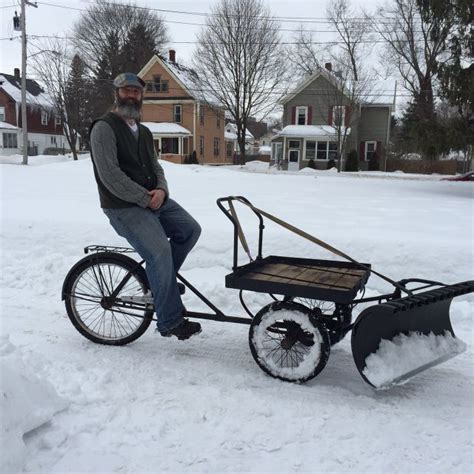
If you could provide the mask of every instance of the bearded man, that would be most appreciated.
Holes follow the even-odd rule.
[[[186,311],[182,302],[176,275],[184,260],[199,238],[201,228],[191,215],[169,197],[169,192],[163,169],[156,158],[151,131],[140,123],[143,95],[144,81],[133,73],[122,73],[114,79],[115,95],[115,104],[112,110],[93,122],[90,129],[91,156],[99,193],[101,207],[115,230],[120,236],[124,237],[146,262],[146,271],[153,297],[157,320],[157,330],[165,337],[175,336],[182,341],[202,331],[200,324],[185,319]]]

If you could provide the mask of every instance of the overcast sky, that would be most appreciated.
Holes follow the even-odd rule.
[[[193,44],[181,44],[172,42],[194,42],[196,33],[201,29],[199,25],[204,23],[205,17],[189,13],[208,13],[215,2],[198,0],[188,1],[136,0],[136,5],[167,10],[181,11],[184,13],[158,12],[166,22],[171,40],[171,45],[177,52],[177,59],[181,58],[185,62],[189,62],[194,46]],[[53,35],[66,36],[71,30],[75,22],[79,19],[81,12],[72,8],[85,9],[91,4],[93,0],[45,0],[45,4],[38,0],[38,8],[30,7],[26,8],[27,33],[31,35]],[[13,30],[13,23],[12,19],[16,9],[20,14],[19,0],[0,0],[1,38],[0,72],[11,73],[15,67],[21,67],[21,45],[19,39],[10,40],[2,38],[18,37],[20,33]],[[289,20],[282,23],[282,29],[287,30],[297,29],[300,24],[298,18],[324,19],[327,0],[306,0],[302,1],[294,0],[264,0],[275,17],[279,17]],[[328,25],[320,22],[306,23],[306,28],[318,32],[316,41],[325,41],[331,38],[331,33],[321,32],[329,29]],[[354,7],[361,5],[365,8],[375,7],[377,0],[351,0]],[[41,43],[40,39],[32,39],[28,54],[33,54]],[[284,31],[283,35],[289,41],[292,36],[291,31]],[[173,22],[195,23],[195,25],[185,25]],[[70,9],[55,7],[53,3]]]
[[[156,11],[165,20],[171,40],[169,46],[176,50],[177,61],[189,65],[197,35],[205,21],[205,16],[198,15],[209,13],[214,1],[195,0],[191,1],[135,0],[134,4],[156,9],[173,11]],[[293,31],[298,29],[303,18],[306,29],[314,31],[314,40],[319,42],[334,39],[334,34],[327,31],[333,28],[324,22],[328,0],[263,0],[269,7],[273,16],[283,20],[281,24],[284,40],[292,41]],[[27,35],[47,35],[68,36],[81,15],[81,10],[87,9],[95,0],[37,0],[38,8],[26,6]],[[12,74],[15,67],[21,68],[21,44],[19,39],[20,33],[13,30],[13,18],[16,9],[20,15],[19,0],[0,0],[1,34],[0,72]],[[362,7],[367,11],[372,11],[386,0],[350,0],[353,8],[358,9]],[[35,38],[31,38],[28,50],[30,55],[38,52],[45,40]],[[393,93],[394,80],[389,78],[384,89],[388,92]],[[27,76],[34,77],[33,71],[29,67]],[[372,64],[377,66],[377,59],[373,56]],[[324,62],[328,58],[320,58]],[[8,40],[13,37],[17,39]]]

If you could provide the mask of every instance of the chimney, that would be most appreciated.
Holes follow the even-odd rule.
[[[21,80],[20,71],[20,69],[18,68],[14,68],[14,78],[19,81]]]
[[[328,63],[325,63],[325,69],[326,69],[330,72],[332,72],[332,65],[329,61]]]
[[[176,57],[176,51],[172,49],[170,49],[169,52],[169,61],[173,63],[177,62],[175,61]]]

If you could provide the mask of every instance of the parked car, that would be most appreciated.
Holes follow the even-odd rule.
[[[472,171],[459,175],[455,176],[446,178],[442,178],[442,180],[453,181],[469,181],[474,182],[474,171]]]

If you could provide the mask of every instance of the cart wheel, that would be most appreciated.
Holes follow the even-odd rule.
[[[314,299],[297,297],[291,297],[286,301],[291,301],[307,308],[313,312],[313,316],[323,321],[329,334],[331,345],[334,345],[342,340],[348,332],[346,328],[352,323],[352,312],[350,306],[348,305],[337,304],[331,301],[318,300]]]
[[[328,333],[324,325],[313,317],[312,312],[301,305],[290,302],[276,302],[263,307],[253,319],[250,326],[249,341],[252,356],[263,371],[276,378],[286,381],[303,383],[313,378],[325,367],[328,360],[330,351],[330,342]]]
[[[148,281],[144,269],[134,260],[121,254],[103,253],[86,257],[75,265],[66,277],[63,288],[63,293],[67,313],[73,325],[82,335],[94,342],[109,345],[125,345],[135,340],[143,334],[152,322],[153,310],[149,308],[125,307],[117,306],[116,302],[109,297],[128,273],[131,272],[131,277],[119,293],[118,298],[124,300],[128,297],[145,296],[149,290]]]

